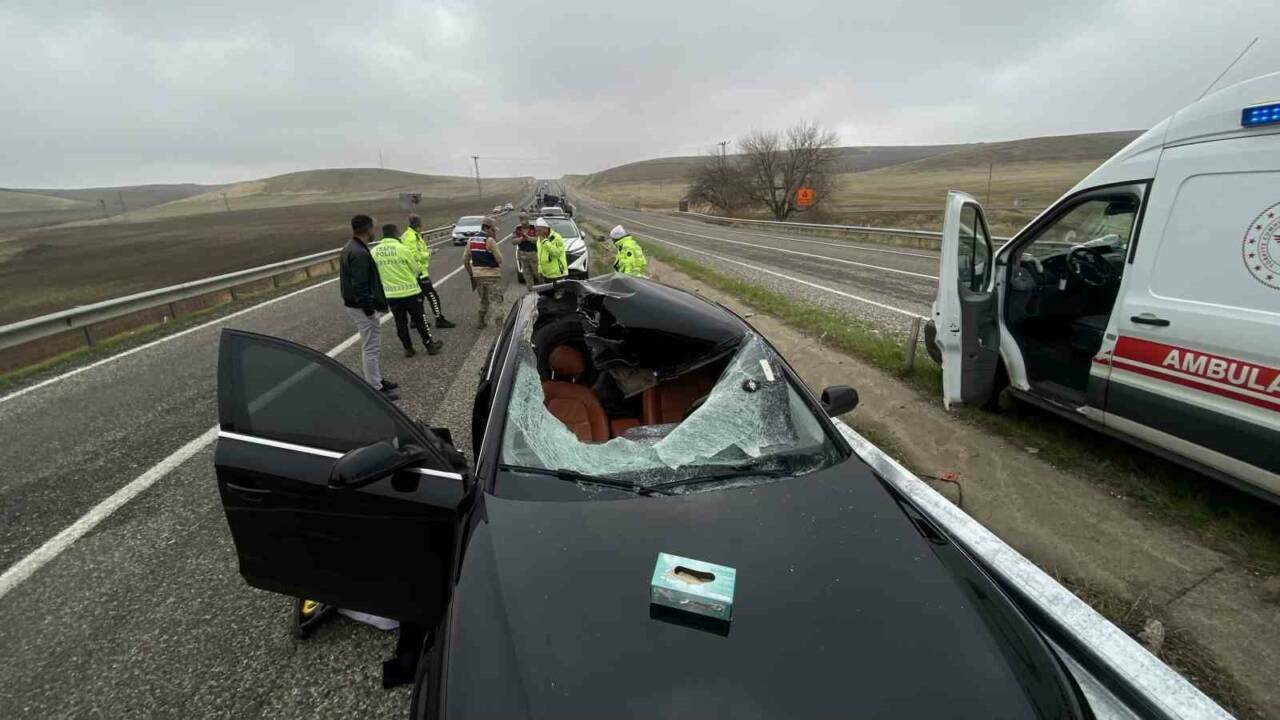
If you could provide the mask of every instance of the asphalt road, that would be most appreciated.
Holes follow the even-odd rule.
[[[157,481],[6,593],[0,586],[0,718],[101,717],[405,717],[408,689],[385,691],[380,686],[380,661],[390,655],[395,636],[340,617],[306,641],[296,641],[288,634],[289,604],[285,598],[248,588],[238,577],[235,555],[217,494],[210,443],[162,473]],[[11,568],[92,509],[216,424],[216,347],[222,326],[275,335],[328,352],[355,333],[343,311],[336,282],[326,282],[202,329],[0,402],[0,568]],[[447,343],[443,354],[404,359],[391,322],[383,324],[383,369],[387,377],[401,383],[402,404],[416,419],[453,428],[459,448],[468,448],[470,401],[479,366],[496,331],[475,329],[477,302],[463,271],[441,281],[460,266],[461,249],[446,244],[436,248],[431,267],[446,313],[459,327],[435,332]],[[514,250],[505,242],[509,304],[524,290],[514,282]],[[336,358],[358,368],[358,350],[350,345]],[[510,214],[500,219],[503,236],[515,222]]]
[[[730,228],[662,213],[621,210],[575,195],[572,199],[585,219],[596,220],[608,227],[620,223],[643,242],[656,242],[689,258],[753,281],[773,286],[783,292],[862,317],[895,333],[903,330],[913,315],[928,316],[936,291],[939,259],[936,251],[790,234],[770,230]],[[770,275],[761,268],[788,276]]]

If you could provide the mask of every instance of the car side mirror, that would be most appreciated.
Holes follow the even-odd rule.
[[[328,484],[331,489],[354,489],[365,486],[428,459],[427,450],[415,445],[407,445],[398,449],[388,442],[383,441],[370,445],[352,450],[345,454],[335,463],[331,472]]]
[[[846,385],[834,385],[824,389],[821,394],[820,401],[829,417],[836,417],[851,411],[857,407],[859,400],[857,391]]]

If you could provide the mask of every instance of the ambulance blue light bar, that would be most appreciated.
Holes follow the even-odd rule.
[[[1280,124],[1280,102],[1271,104],[1256,106],[1243,109],[1241,123],[1243,127],[1248,127],[1275,124]]]

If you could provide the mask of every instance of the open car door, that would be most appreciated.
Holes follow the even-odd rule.
[[[254,587],[405,621],[435,623],[447,600],[461,512],[470,486],[465,459],[432,432],[418,425],[351,371],[322,353],[280,339],[234,330],[222,331],[218,371],[219,437],[215,454],[217,482],[244,579]]]
[[[941,263],[937,293],[933,307],[937,349],[941,353],[943,372],[943,399],[947,408],[954,404],[980,404],[991,398],[999,359],[999,334],[997,299],[993,287],[993,248],[982,208],[971,195],[951,190],[947,197],[941,246]]]

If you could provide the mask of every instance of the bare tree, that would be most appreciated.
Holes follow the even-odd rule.
[[[796,190],[802,187],[813,188],[815,206],[823,201],[832,191],[831,165],[833,160],[832,150],[838,141],[838,135],[815,122],[803,122],[783,131],[755,131],[739,142],[750,199],[767,207],[777,220],[784,220],[799,208],[795,205]]]
[[[688,199],[693,202],[707,204],[729,215],[749,202],[749,196],[743,164],[738,156],[726,156],[722,149],[711,148],[703,160],[692,172],[689,180]]]

